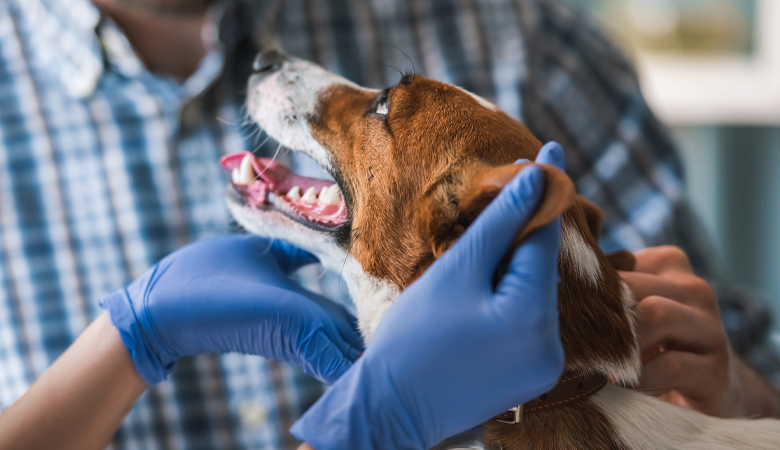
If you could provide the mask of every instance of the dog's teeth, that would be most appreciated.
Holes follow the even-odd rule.
[[[249,185],[253,182],[255,177],[254,172],[252,165],[253,156],[248,154],[243,159],[240,165],[237,184]]]
[[[304,195],[303,194],[302,200],[309,203],[316,203],[317,201],[317,195],[315,190],[314,187],[309,187],[311,188],[308,188]]]
[[[331,186],[331,195],[333,203],[331,204],[339,204],[343,202],[342,194],[338,185],[335,184]]]
[[[323,187],[322,191],[319,198],[320,202],[325,204],[332,205],[339,205],[341,201],[341,195],[337,185],[334,184],[329,187]]]
[[[296,186],[295,186],[289,190],[287,194],[287,197],[293,199],[297,199],[295,200],[301,199],[301,191],[300,187]]]
[[[240,180],[240,173],[238,168],[234,168],[231,174],[232,182],[236,184],[239,184]]]

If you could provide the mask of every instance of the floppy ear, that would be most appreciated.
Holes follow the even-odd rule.
[[[598,242],[600,237],[601,227],[604,220],[604,215],[602,210],[581,195],[577,195],[577,201],[583,208],[588,228],[595,241]],[[633,253],[627,250],[622,250],[605,255],[608,261],[613,268],[620,271],[633,271],[636,263],[636,259]]]
[[[510,181],[524,168],[534,163],[527,162],[494,167],[483,164],[463,168],[457,176],[441,180],[431,187],[415,205],[415,218],[418,229],[430,244],[434,257],[438,258],[463,234],[465,230]],[[530,232],[552,221],[572,205],[575,199],[575,187],[567,175],[553,166],[538,164],[545,176],[544,191],[535,212],[516,237],[512,247],[517,246]]]
[[[604,216],[603,211],[598,207],[589,201],[584,196],[577,194],[577,203],[581,205],[585,214],[585,216],[588,228],[595,241],[598,242],[600,237],[602,222],[603,224]]]

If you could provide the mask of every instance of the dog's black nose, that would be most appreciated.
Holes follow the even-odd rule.
[[[257,74],[274,72],[282,68],[284,61],[288,59],[287,54],[279,50],[274,49],[265,51],[258,54],[253,63],[253,73]]]

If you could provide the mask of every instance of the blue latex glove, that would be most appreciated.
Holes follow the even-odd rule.
[[[496,290],[492,286],[493,274],[517,233],[535,209],[543,186],[543,174],[539,168],[529,167],[522,171],[482,213],[455,245],[431,266],[424,275],[403,292],[387,312],[363,355],[290,430],[317,450],[346,449],[428,449],[447,437],[470,428],[552,389],[563,372],[564,356],[558,326],[557,293],[557,262],[560,238],[560,220],[532,232],[516,252]],[[544,147],[536,162],[563,164],[561,147],[553,143]]]
[[[184,356],[215,352],[237,352],[257,355],[303,365],[304,371],[326,383],[334,383],[360,354],[363,342],[354,327],[354,319],[346,310],[322,297],[302,289],[288,275],[296,269],[317,261],[313,256],[283,242],[242,235],[230,235],[194,243],[169,255],[124,289],[112,293],[101,302],[108,312],[135,364],[139,373],[151,386],[164,380],[178,359]]]

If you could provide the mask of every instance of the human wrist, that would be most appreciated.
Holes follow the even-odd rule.
[[[731,411],[727,411],[726,417],[746,417],[757,418],[780,417],[780,393],[763,377],[748,364],[732,352],[734,360],[733,367],[734,376],[730,396],[735,399],[736,408]],[[728,414],[732,411],[736,413]]]
[[[111,323],[119,332],[121,339],[135,366],[138,373],[149,386],[153,386],[165,380],[175,364],[175,360],[168,358],[165,363],[159,353],[149,345],[150,332],[142,327],[141,322],[138,317],[139,313],[134,309],[128,291],[124,288],[113,292],[101,300],[100,305],[107,310]]]
[[[423,450],[436,443],[425,443],[422,433],[417,428],[418,422],[413,420],[401,401],[394,384],[383,369],[378,371],[376,367],[368,368],[364,357],[345,373],[293,426],[289,431],[295,436],[317,450],[341,450],[349,448],[372,449],[382,449]]]

